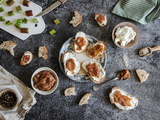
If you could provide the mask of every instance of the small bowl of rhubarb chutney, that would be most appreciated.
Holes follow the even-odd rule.
[[[42,67],[38,69],[37,69],[33,74],[31,78],[31,84],[33,89],[38,93],[44,95],[48,95],[55,91],[59,83],[59,79],[56,73],[51,69],[47,67]]]

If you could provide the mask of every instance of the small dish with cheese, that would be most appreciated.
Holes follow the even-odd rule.
[[[121,22],[123,23],[118,23],[120,24],[116,25],[112,32],[112,37],[113,41],[115,44],[116,45],[121,48],[129,48],[136,44],[136,43],[138,40],[139,35],[138,28],[133,24],[129,22]]]

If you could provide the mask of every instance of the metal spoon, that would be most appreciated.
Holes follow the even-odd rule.
[[[160,46],[156,46],[152,48],[151,47],[147,47],[143,48],[140,50],[139,51],[139,56],[142,57],[147,56],[152,54],[152,52],[160,50]]]
[[[104,83],[96,85],[93,86],[93,90],[95,91],[99,89],[106,84],[112,81],[114,81],[120,79],[120,73],[122,72],[119,72],[115,78],[108,81]],[[129,71],[131,75],[131,71],[129,69]],[[125,80],[127,79],[122,79]],[[122,69],[122,71],[123,71],[123,70]]]
[[[113,79],[101,84],[95,85],[93,87],[94,92],[95,91],[99,89],[103,86],[109,82],[116,80],[120,79],[119,78],[119,74],[118,73],[117,77],[116,77]]]

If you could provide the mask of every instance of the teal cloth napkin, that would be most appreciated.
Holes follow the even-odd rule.
[[[150,22],[160,18],[160,0],[119,0],[119,1],[114,8],[112,12],[113,13],[122,17],[125,17],[136,21],[142,24],[146,24],[150,23]]]

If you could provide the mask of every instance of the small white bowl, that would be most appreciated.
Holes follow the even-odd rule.
[[[47,67],[42,67],[38,69],[32,74],[31,81],[32,88],[38,93],[42,95],[48,95],[55,91],[55,90],[57,87],[59,83],[59,79],[56,73],[54,73],[56,72],[51,69]],[[56,80],[56,82],[51,90],[47,91],[43,91],[35,88],[34,85],[33,77],[38,73],[42,71],[48,71],[52,73]]]
[[[9,91],[14,93],[16,97],[16,100],[14,106],[8,107],[4,107],[0,105],[0,110],[3,111],[10,111],[14,109],[18,106],[18,103],[19,99],[17,94],[13,89],[7,88],[1,91],[0,92],[0,97],[3,93],[8,92],[9,92]]]

